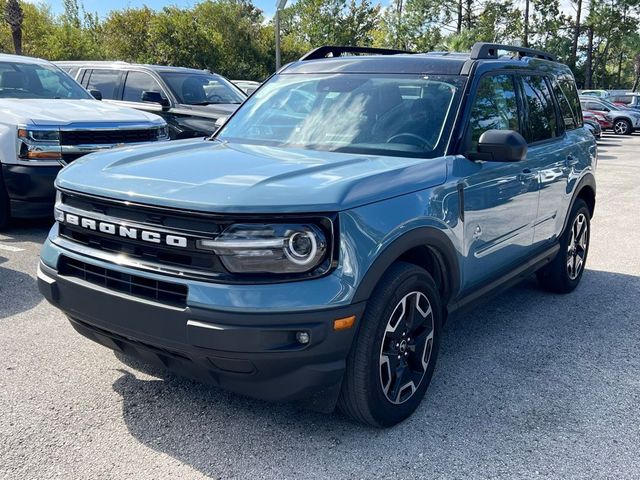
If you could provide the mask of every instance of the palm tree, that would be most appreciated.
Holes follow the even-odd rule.
[[[15,52],[18,56],[22,54],[22,27],[24,16],[23,11],[18,0],[8,0],[6,4],[4,17],[11,29]]]

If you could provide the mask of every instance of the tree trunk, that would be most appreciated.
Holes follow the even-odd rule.
[[[607,40],[600,62],[599,62],[601,70],[600,75],[600,81],[599,86],[603,89],[607,89],[606,68],[607,66],[608,54],[610,42]]]
[[[397,14],[396,37],[396,48],[400,48],[405,49],[407,45],[404,45],[404,37],[402,40],[402,45],[400,42],[400,33],[402,25],[403,5],[403,0],[397,0]]]
[[[525,0],[524,24],[523,46],[528,48],[529,44],[529,40],[528,42],[529,34],[529,14],[530,0]]]
[[[22,32],[21,28],[13,29],[12,27],[12,37],[14,46],[15,54],[18,55],[22,55]]]
[[[569,61],[569,65],[573,70],[576,64],[577,50],[580,33],[581,28],[580,25],[581,20],[582,0],[577,0],[576,20],[573,33],[573,38],[571,47],[571,51]]]
[[[617,83],[616,81],[617,88],[621,89],[622,88],[621,81],[621,74],[624,56],[622,50],[619,55],[618,61],[617,78]]]
[[[471,29],[472,27],[472,12],[473,0],[466,0],[466,29]]]
[[[593,29],[589,26],[587,29],[587,44],[585,66],[584,89],[590,89],[592,85],[592,69],[593,43]]]
[[[460,34],[462,30],[463,16],[463,0],[458,0],[458,6],[457,4],[458,9],[457,14],[457,19],[456,34]]]

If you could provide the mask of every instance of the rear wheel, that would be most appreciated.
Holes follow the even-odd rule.
[[[577,287],[583,275],[588,253],[590,236],[590,212],[586,203],[581,199],[577,199],[573,206],[567,228],[560,240],[560,250],[554,260],[537,273],[538,280],[542,287],[550,291],[558,293],[569,293]]]
[[[440,330],[442,318],[440,297],[434,281],[426,270],[411,264],[400,262],[391,266],[378,284],[362,319],[358,336],[348,357],[346,371],[338,404],[341,411],[351,418],[366,424],[378,427],[392,426],[410,416],[420,403],[424,396],[434,371],[438,350]]]
[[[632,125],[628,120],[624,119],[616,119],[614,122],[613,129],[616,134],[623,135],[627,135],[632,133]]]

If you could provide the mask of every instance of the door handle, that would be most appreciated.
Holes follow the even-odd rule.
[[[569,154],[570,155],[567,155],[565,163],[568,166],[572,166],[577,164],[578,162],[578,161],[573,155]]]

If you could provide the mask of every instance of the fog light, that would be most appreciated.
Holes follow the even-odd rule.
[[[296,339],[299,343],[304,345],[309,343],[310,339],[309,333],[305,332],[297,332],[296,335]]]

